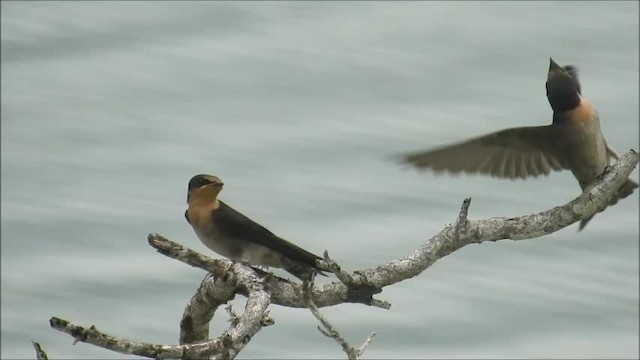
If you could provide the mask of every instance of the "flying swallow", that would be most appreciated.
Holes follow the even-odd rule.
[[[612,157],[617,159],[617,155],[607,144],[601,131],[599,117],[596,111],[589,101],[582,97],[577,68],[571,65],[561,67],[551,59],[546,84],[547,98],[554,113],[551,125],[511,128],[488,134],[459,143],[427,151],[416,152],[403,157],[404,161],[418,168],[429,168],[437,172],[446,171],[453,173],[478,173],[494,177],[514,179],[548,175],[551,171],[570,170],[578,182],[583,191],[597,180],[609,164]],[[608,206],[615,204],[619,199],[629,196],[639,185],[629,178],[611,199]],[[593,216],[581,220],[579,231],[583,228]]]
[[[321,258],[279,237],[218,199],[219,194],[223,186],[223,182],[216,176],[201,174],[191,178],[188,185],[188,194],[187,198],[188,208],[185,212],[185,217],[203,244],[215,252],[229,259],[251,265],[261,265],[282,268],[302,280],[306,279],[316,274],[322,274],[316,265],[315,261]]]

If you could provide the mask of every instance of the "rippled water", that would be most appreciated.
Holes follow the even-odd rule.
[[[580,67],[584,93],[598,108],[606,137],[617,150],[638,149],[638,2],[567,2],[462,2],[246,3],[206,2],[2,2],[2,358],[34,358],[29,340],[39,340],[52,358],[105,358],[119,355],[85,344],[71,345],[72,339],[49,328],[48,319],[54,315],[116,335],[149,342],[176,343],[182,309],[205,274],[157,254],[147,245],[146,235],[153,231],[207,253],[183,218],[187,182],[194,173],[214,173],[226,181],[222,199],[280,235],[318,254],[326,249],[349,270],[370,267],[406,254],[455,219],[463,198],[472,196],[471,218],[528,214],[569,201],[580,193],[569,172],[525,182],[416,173],[393,162],[398,153],[436,146],[505,127],[548,124],[552,115],[544,91],[549,55],[562,64],[573,63]],[[379,297],[393,303],[392,311],[343,304],[324,311],[354,344],[375,330],[378,334],[366,352],[366,357],[501,357],[597,357],[638,358],[639,314],[638,193],[598,216],[579,234],[576,226],[536,240],[471,245],[443,259],[420,276],[385,289]],[[339,347],[316,330],[316,322],[307,310],[271,307],[277,325],[262,330],[240,355],[250,358],[343,357]],[[218,316],[212,334],[226,328],[225,316]]]

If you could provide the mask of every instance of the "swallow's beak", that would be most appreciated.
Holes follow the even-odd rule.
[[[557,70],[562,70],[562,69],[551,57],[550,60],[549,73],[550,73]]]

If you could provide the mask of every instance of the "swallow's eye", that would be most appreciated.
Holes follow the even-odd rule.
[[[194,189],[199,188],[208,184],[212,183],[213,182],[202,175],[195,175],[190,181],[188,185],[188,190],[190,191]]]

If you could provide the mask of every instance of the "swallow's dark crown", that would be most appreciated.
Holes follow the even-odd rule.
[[[193,176],[189,182],[188,187],[188,191],[190,191],[194,189],[199,188],[205,185],[212,183],[212,182],[209,177],[209,175],[203,174],[200,174]]]

